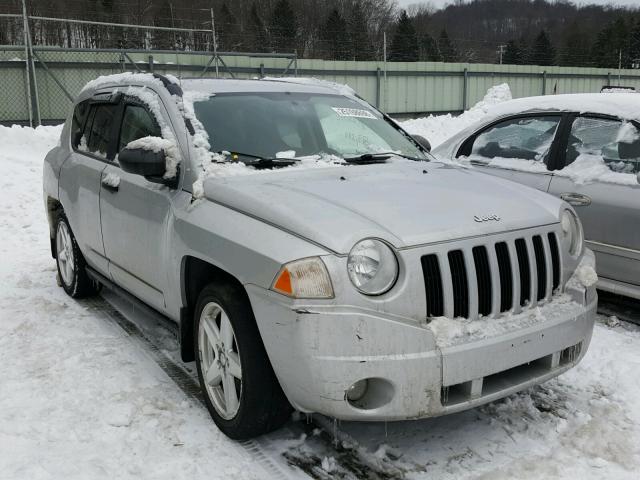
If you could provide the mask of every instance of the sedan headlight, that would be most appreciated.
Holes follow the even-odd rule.
[[[398,276],[398,262],[394,252],[387,244],[382,241],[375,239],[364,239],[356,244],[351,250],[348,257],[347,264],[348,275],[353,285],[362,293],[369,295],[380,295],[386,292],[392,288],[396,281]]]
[[[582,226],[580,221],[574,212],[568,209],[565,209],[562,214],[561,220],[561,224],[563,236],[563,240],[570,254],[575,257],[581,253],[583,248],[583,233]]]

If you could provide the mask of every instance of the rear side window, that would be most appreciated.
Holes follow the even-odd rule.
[[[640,133],[633,123],[612,119],[592,117],[577,117],[574,122],[568,139],[565,166],[577,162],[573,167],[579,166],[578,162],[586,168],[590,168],[595,164],[604,162],[611,171],[618,173],[635,173],[640,172]]]
[[[90,109],[90,105],[88,100],[85,100],[77,105],[74,110],[71,127],[71,144],[74,149],[78,147],[80,143],[88,114]]]
[[[118,152],[126,147],[129,142],[148,136],[161,137],[161,132],[159,126],[147,109],[141,106],[129,104],[125,108],[119,139]]]
[[[510,159],[546,163],[550,149],[556,133],[561,117],[557,116],[537,116],[533,117],[523,117],[506,120],[496,124],[481,133],[475,138],[470,152],[473,159],[488,162],[496,158]]]
[[[113,132],[118,106],[113,104],[93,104],[91,108],[89,119],[78,146],[78,150],[87,152],[104,159],[112,158],[112,152],[109,151],[110,142],[113,137]]]

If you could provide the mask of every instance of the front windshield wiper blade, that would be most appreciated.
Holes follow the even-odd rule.
[[[237,161],[243,163],[248,166],[251,166],[255,168],[270,168],[290,166],[300,162],[300,160],[296,158],[265,157],[251,154],[236,152],[231,152],[229,155],[234,162]],[[230,153],[228,152],[218,152],[221,153]]]
[[[426,161],[426,159],[422,159],[395,152],[382,152],[378,153],[367,153],[357,156],[344,158],[345,162],[352,164],[365,165],[369,164],[384,163],[391,157],[396,156],[415,161]]]

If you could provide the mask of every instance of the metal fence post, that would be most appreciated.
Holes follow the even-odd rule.
[[[607,75],[607,86],[610,87],[611,85],[611,72],[608,72]]]
[[[376,72],[376,108],[380,109],[381,95],[381,72],[382,74],[380,67],[377,67]]]
[[[543,96],[546,95],[546,87],[547,73],[545,69],[542,73],[542,94]]]
[[[264,78],[265,76],[265,68],[264,63],[261,63],[260,66],[259,73],[261,78]]]
[[[466,111],[467,109],[467,104],[468,76],[468,69],[464,67],[463,74],[463,81],[462,102],[462,111]]]
[[[154,70],[154,64],[153,55],[149,55],[148,58],[149,70],[152,74]]]

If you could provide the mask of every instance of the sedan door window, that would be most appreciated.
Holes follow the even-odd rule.
[[[612,172],[625,174],[640,172],[640,133],[633,123],[613,119],[592,117],[578,117],[574,122],[568,139],[565,166],[575,163],[571,170],[576,170],[582,165],[586,168],[593,168],[595,164],[605,164]]]
[[[557,116],[536,116],[534,117],[521,117],[509,119],[496,124],[478,135],[474,141],[470,153],[473,160],[489,164],[494,159],[505,159],[518,160],[529,163],[538,162],[543,168],[546,163],[561,117]]]

